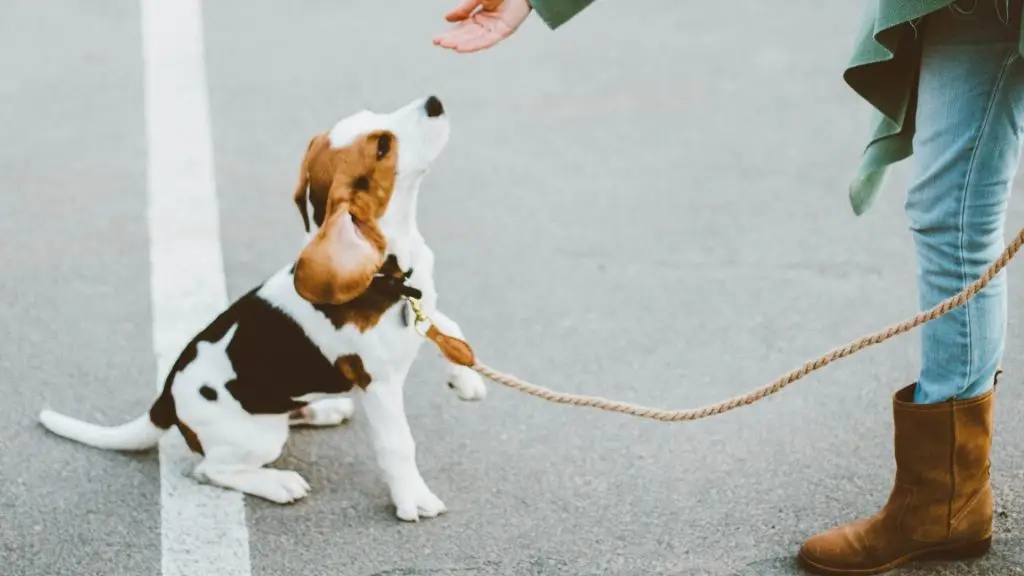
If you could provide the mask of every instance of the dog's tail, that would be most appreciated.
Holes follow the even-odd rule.
[[[103,426],[83,421],[44,408],[39,415],[39,420],[44,427],[59,436],[101,449],[125,451],[140,451],[149,449],[155,446],[167,430],[177,422],[173,398],[166,390],[154,403],[149,412],[127,423],[116,426]]]

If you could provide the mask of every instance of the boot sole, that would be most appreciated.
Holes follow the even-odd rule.
[[[927,549],[905,555],[883,566],[863,569],[848,569],[830,568],[813,562],[801,554],[798,555],[798,564],[806,571],[821,576],[869,576],[885,573],[912,561],[950,561],[971,559],[985,555],[991,547],[991,535],[985,539],[973,542],[944,547]]]

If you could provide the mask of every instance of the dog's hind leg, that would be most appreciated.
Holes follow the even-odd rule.
[[[282,504],[291,503],[308,495],[310,487],[304,478],[295,471],[267,468],[263,467],[278,459],[288,436],[288,415],[246,415],[242,417],[235,417],[214,427],[195,431],[204,457],[192,473],[197,479],[223,488],[235,490]]]
[[[334,426],[339,425],[350,419],[354,415],[355,409],[354,401],[347,397],[330,397],[319,399],[311,402],[302,408],[292,411],[289,416],[289,422],[291,426]]]

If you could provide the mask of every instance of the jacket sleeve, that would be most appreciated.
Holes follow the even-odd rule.
[[[565,23],[589,6],[595,0],[530,0],[530,4],[541,19],[553,30]]]

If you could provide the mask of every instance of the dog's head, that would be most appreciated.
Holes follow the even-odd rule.
[[[365,290],[384,261],[389,239],[403,232],[389,228],[414,225],[412,212],[419,181],[448,142],[449,126],[442,104],[435,96],[414,101],[395,111],[385,114],[362,111],[339,121],[329,132],[315,136],[310,142],[303,161],[294,197],[308,235],[308,240],[296,263],[294,281],[297,292],[305,299],[316,304],[342,304],[356,297]]]

